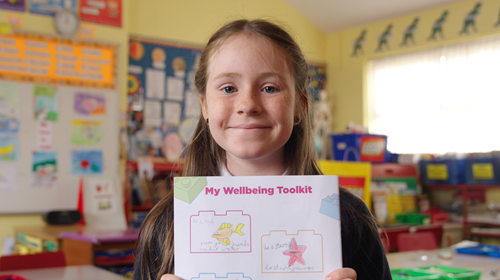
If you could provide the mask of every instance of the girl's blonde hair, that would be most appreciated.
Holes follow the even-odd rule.
[[[322,174],[316,162],[317,155],[314,147],[311,112],[311,100],[308,90],[309,76],[308,65],[300,48],[291,36],[280,26],[264,20],[247,20],[243,19],[228,23],[218,30],[211,38],[201,56],[198,70],[195,77],[195,84],[200,95],[205,96],[206,92],[207,79],[211,60],[216,51],[230,38],[236,35],[245,34],[252,36],[259,36],[269,41],[280,53],[285,58],[287,66],[294,81],[295,91],[297,95],[295,99],[297,103],[295,107],[299,109],[298,125],[294,126],[291,137],[285,145],[284,158],[283,162],[288,163],[288,174],[299,175],[315,175]],[[189,146],[185,159],[183,176],[215,176],[220,175],[220,169],[225,163],[226,157],[225,152],[215,141],[211,135],[206,121],[200,116],[193,138]]]

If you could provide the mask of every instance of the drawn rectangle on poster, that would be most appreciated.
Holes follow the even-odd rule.
[[[157,127],[161,125],[162,120],[161,103],[160,101],[156,101],[146,100],[144,104],[144,125]]]
[[[33,164],[32,168],[33,176],[32,187],[37,188],[53,188],[57,187],[57,152],[35,152],[33,156]]]
[[[97,116],[101,116],[105,115],[106,100],[104,96],[95,94],[83,93],[75,93],[75,101],[74,108],[76,112],[82,115],[86,115],[90,116],[94,115]]]
[[[18,169],[17,164],[13,163],[8,163],[0,162],[0,191],[10,190],[14,190],[18,189]]]
[[[178,125],[180,121],[181,117],[181,104],[177,102],[164,102],[164,108],[163,119],[165,123],[170,123]]]
[[[147,98],[151,98],[164,99],[165,93],[165,72],[163,71],[151,69],[147,69],[146,72],[146,96]]]
[[[103,154],[101,150],[73,150],[71,156],[71,173],[75,175],[82,175],[103,174]]]
[[[72,120],[71,136],[71,140],[72,144],[79,145],[88,145],[90,146],[99,145],[103,143],[104,130],[103,121],[98,121],[76,120]]]
[[[182,101],[184,98],[184,92],[185,84],[183,79],[174,77],[167,77],[167,98],[168,100],[177,101]]]

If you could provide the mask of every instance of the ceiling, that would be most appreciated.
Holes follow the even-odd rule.
[[[462,0],[282,0],[296,10],[324,32],[328,34],[346,29],[395,17],[441,6],[455,2],[464,1]]]

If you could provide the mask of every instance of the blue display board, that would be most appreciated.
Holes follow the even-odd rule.
[[[198,96],[194,83],[194,79],[202,49],[197,46],[191,46],[131,36],[129,53],[128,98],[129,123],[128,127],[130,148],[129,149],[129,159],[134,159],[139,156],[146,155],[164,157],[172,161],[176,160],[194,132],[201,111]]]

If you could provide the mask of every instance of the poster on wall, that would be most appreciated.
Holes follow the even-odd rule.
[[[65,9],[69,9],[76,13],[76,7],[77,0],[29,0],[29,11],[32,13],[48,15],[53,16],[59,11]]]
[[[5,82],[1,81],[0,84],[0,133],[17,133],[19,128],[20,109],[19,90],[19,84],[9,82]]]
[[[57,152],[35,152],[33,155],[33,164],[32,168],[33,174],[33,178],[32,187],[37,188],[55,188],[57,185]]]
[[[18,157],[19,149],[19,140],[17,136],[18,135],[15,135],[0,133],[0,162],[3,161],[17,161]]]
[[[321,90],[326,90],[326,64],[312,63],[309,64],[309,69],[310,83],[308,89],[313,98],[312,98],[314,102],[316,102],[320,100],[320,94]]]
[[[0,9],[5,9],[9,10],[25,12],[25,0],[0,0]]]
[[[103,170],[103,154],[101,150],[73,150],[71,157],[71,174],[78,175],[87,175],[102,174]]]
[[[115,26],[120,27],[122,26],[122,0],[80,0],[79,12],[81,20],[84,21]]]
[[[85,93],[75,93],[74,109],[76,113],[87,116],[101,116],[105,115],[106,109],[106,100],[104,95],[93,94]]]
[[[9,190],[14,190],[18,189],[18,171],[17,164],[0,162],[0,191]]]
[[[169,161],[174,161],[182,156],[183,149],[194,133],[201,111],[198,99],[198,94],[194,84],[194,78],[202,51],[201,47],[191,46],[146,39],[132,36],[130,39],[129,58],[128,95],[128,129],[130,141],[129,158],[133,160],[141,156],[148,155],[165,158]]]
[[[53,126],[52,122],[44,121],[40,121],[42,122],[38,122],[37,129],[37,146],[36,146],[38,151],[47,151],[52,150],[53,146],[52,143],[53,143],[52,138],[53,140]]]
[[[102,144],[103,142],[104,129],[103,125],[103,121],[74,120],[72,121],[71,136],[71,143],[77,145],[90,145],[90,146]]]
[[[91,191],[92,198],[93,204],[93,212],[97,214],[99,213],[114,212],[116,209],[115,202],[115,198],[114,194],[112,181],[108,179],[96,179],[92,180],[89,180],[89,184]]]
[[[55,88],[50,86],[38,86],[40,85],[34,87],[34,91],[35,105],[34,109],[35,119],[39,121],[57,121],[58,117],[58,103],[57,92]]]

